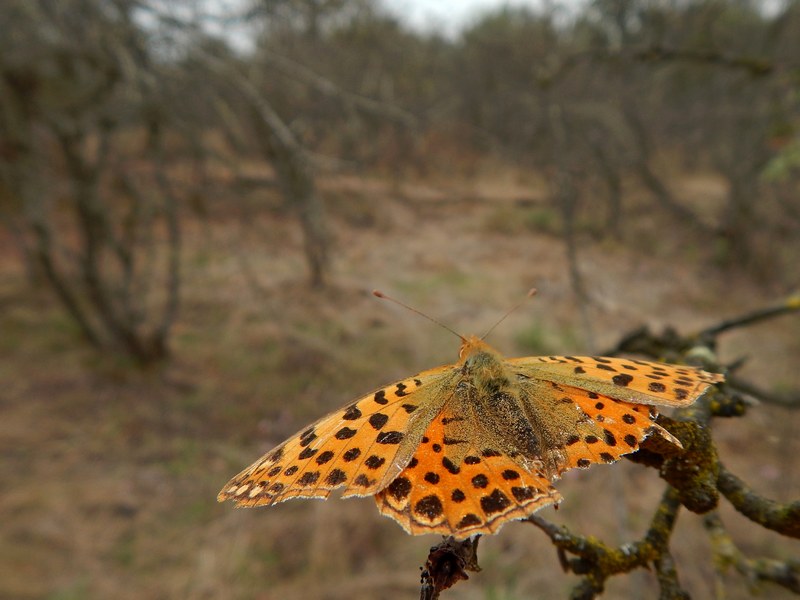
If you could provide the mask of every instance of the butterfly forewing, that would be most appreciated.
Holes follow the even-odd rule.
[[[525,377],[557,382],[634,403],[678,406],[691,404],[712,384],[724,380],[722,375],[687,366],[658,363],[633,359],[579,356],[554,356],[550,357],[529,357],[508,359],[507,363]]]
[[[249,506],[274,504],[295,497],[326,497],[336,488],[345,487],[344,496],[373,494],[395,477],[410,459],[426,425],[438,411],[445,399],[437,401],[453,376],[454,367],[448,366],[430,370],[382,388],[322,418],[268,453],[228,482],[218,496],[218,500],[233,499],[238,505]]]

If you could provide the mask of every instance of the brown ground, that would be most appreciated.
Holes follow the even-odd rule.
[[[241,510],[215,503],[216,492],[231,475],[312,419],[385,382],[434,365],[455,361],[458,342],[451,334],[367,293],[374,287],[396,295],[465,333],[481,333],[534,284],[541,292],[493,333],[491,343],[508,354],[575,353],[604,349],[637,324],[674,325],[684,332],[777,300],[775,293],[742,274],[722,273],[711,266],[701,240],[645,211],[624,226],[625,243],[581,237],[580,264],[590,289],[594,348],[587,348],[554,217],[523,177],[496,174],[464,185],[406,184],[340,179],[326,182],[334,237],[334,260],[331,289],[312,293],[305,287],[300,235],[294,222],[280,211],[254,208],[253,227],[245,232],[225,202],[212,208],[211,225],[187,222],[183,307],[174,338],[175,361],[161,373],[138,374],[75,345],[75,330],[47,295],[32,293],[5,239],[0,258],[0,484],[0,598],[100,599],[179,598],[412,598],[417,596],[419,569],[436,537],[408,537],[395,523],[379,516],[371,499],[289,502],[273,508]],[[559,512],[544,508],[542,515],[615,544],[641,536],[664,486],[653,471],[624,461],[570,475],[558,485],[565,499]],[[714,435],[727,466],[762,493],[781,502],[800,498],[798,413],[761,404],[742,419],[716,422]],[[481,571],[448,595],[455,598],[565,598],[576,577],[561,572],[555,552],[539,530],[516,522],[481,543]],[[770,390],[800,389],[800,318],[785,318],[725,336],[719,353],[724,361],[749,356],[743,374]],[[672,544],[682,582],[698,598],[709,598],[723,585],[730,599],[750,596],[744,580],[733,572],[717,580],[699,516],[683,512]],[[750,556],[798,557],[798,543],[760,529],[739,516],[723,501],[722,514],[740,548]],[[606,597],[654,597],[654,575],[642,572],[612,580]],[[712,179],[686,183],[711,201],[720,195],[720,186]],[[770,586],[769,597],[789,597],[788,593]]]

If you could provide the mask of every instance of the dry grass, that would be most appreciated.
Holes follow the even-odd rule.
[[[337,179],[325,182],[335,241],[332,287],[313,294],[304,286],[301,241],[296,225],[279,211],[253,208],[252,228],[245,232],[223,203],[211,207],[211,225],[186,222],[186,280],[181,317],[174,334],[175,361],[159,373],[133,373],[76,345],[74,330],[45,294],[31,292],[4,239],[0,273],[0,446],[4,459],[0,465],[0,597],[26,599],[253,598],[407,598],[416,596],[419,568],[435,538],[412,538],[376,512],[371,499],[291,502],[265,510],[237,510],[215,503],[216,492],[229,476],[311,419],[387,381],[455,358],[458,342],[449,334],[368,294],[375,287],[401,297],[465,333],[484,331],[533,284],[541,295],[492,333],[492,343],[509,354],[542,350],[572,353],[586,351],[568,278],[564,249],[544,211],[522,203],[521,226],[514,220],[515,198],[542,197],[504,177],[494,193],[490,179],[442,185]],[[591,295],[594,332],[600,350],[636,324],[675,325],[685,332],[775,299],[745,277],[721,274],[699,258],[703,246],[684,232],[642,219],[625,230],[633,244],[585,241],[579,253]],[[641,536],[663,486],[652,471],[624,462],[570,475],[558,486],[566,499],[558,513],[545,508],[547,517],[615,543]],[[759,405],[744,419],[716,423],[715,436],[727,465],[765,495],[785,501],[800,497],[800,480],[792,459],[800,452],[797,435],[800,413]],[[455,592],[465,598],[565,597],[573,579],[561,573],[554,550],[533,526],[516,523],[481,544],[481,572]],[[800,322],[790,318],[725,337],[721,358],[751,357],[744,374],[770,389],[800,389]],[[698,597],[712,597],[716,585],[709,550],[698,516],[682,513],[673,544],[683,584]],[[797,544],[752,526],[723,505],[723,516],[743,549],[752,555],[797,556]],[[650,597],[655,591],[653,576],[638,574],[613,580],[607,597]],[[750,595],[736,574],[725,577],[729,599]]]

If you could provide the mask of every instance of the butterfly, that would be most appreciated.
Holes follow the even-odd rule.
[[[566,470],[613,462],[634,451],[648,438],[679,449],[681,442],[655,422],[657,413],[653,405],[684,406],[692,403],[723,376],[691,367],[621,358],[566,356],[504,358],[481,338],[463,336],[457,363],[433,368],[381,388],[328,415],[294,435],[230,480],[218,495],[218,501],[231,499],[239,506],[273,505],[291,498],[327,498],[336,488],[344,488],[342,497],[373,496],[381,513],[395,519],[410,534],[439,533],[461,539],[477,534],[492,534],[510,520],[523,519],[542,507],[562,501],[552,482]]]

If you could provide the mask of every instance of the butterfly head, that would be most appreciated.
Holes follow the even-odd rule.
[[[463,363],[469,366],[490,362],[501,362],[502,360],[500,353],[482,339],[472,334],[471,336],[463,337],[459,352],[459,362]]]
[[[463,376],[467,378],[480,395],[492,395],[501,389],[506,388],[509,383],[509,375],[505,367],[502,356],[492,347],[481,339],[475,336],[470,336],[463,339],[460,351],[460,362]]]

